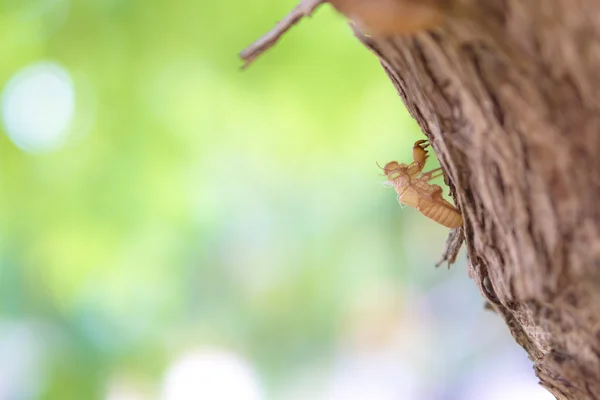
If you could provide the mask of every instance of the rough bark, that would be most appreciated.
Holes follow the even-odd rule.
[[[560,399],[600,399],[600,0],[464,0],[471,17],[449,18],[443,26],[407,37],[372,38],[357,33],[357,37],[378,57],[410,112],[430,140],[443,168],[453,196],[464,217],[464,236],[468,250],[470,274],[484,296],[505,320],[514,338],[528,352],[542,385]]]

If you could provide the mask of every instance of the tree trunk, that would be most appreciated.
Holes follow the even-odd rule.
[[[471,11],[461,17],[448,18],[442,26],[409,36],[369,37],[357,32],[357,37],[376,54],[412,115],[430,140],[444,171],[453,196],[464,217],[464,236],[468,250],[470,274],[484,296],[505,320],[514,338],[529,354],[542,385],[560,399],[600,399],[600,0],[465,0],[465,8]]]

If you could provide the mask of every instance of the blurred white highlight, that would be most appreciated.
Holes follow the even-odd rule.
[[[24,322],[16,323],[11,323],[0,321],[0,399],[33,399],[38,398],[42,387],[44,378],[43,363],[43,341],[39,332],[39,327]]]
[[[468,400],[550,400],[555,398],[549,392],[538,384],[538,380],[534,373],[530,362],[523,351],[515,348],[511,353],[505,353],[499,356],[487,358],[485,362],[486,368],[482,369],[478,369],[469,375],[467,389],[461,399]]]
[[[465,398],[465,400],[504,400],[508,399],[513,400],[551,400],[556,398],[552,394],[542,387],[536,384],[533,379],[525,379],[516,374],[504,380],[496,377],[491,377],[486,382],[479,384],[474,384]],[[529,374],[533,376],[532,370]]]
[[[163,385],[163,393],[162,400],[195,400],[199,399],[222,400],[263,400],[262,389],[258,378],[252,367],[238,355],[219,350],[208,349],[195,351],[187,354],[172,364],[168,370]]]
[[[51,62],[40,62],[23,68],[11,77],[3,90],[1,102],[1,109],[4,128],[11,140],[22,150],[35,153],[54,150],[62,146],[69,132],[69,128],[75,114],[75,92],[73,82],[68,72],[61,65]]]
[[[329,400],[383,400],[416,399],[420,398],[418,389],[419,383],[411,368],[395,355],[385,355],[373,353],[371,354],[356,354],[340,363],[335,370],[329,393],[324,399]]]

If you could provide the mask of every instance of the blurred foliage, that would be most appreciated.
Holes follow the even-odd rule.
[[[21,68],[46,59],[62,65],[73,78],[77,102],[68,140],[56,151],[33,154],[18,149],[4,133],[0,138],[0,310],[5,332],[23,325],[41,349],[42,366],[37,378],[29,369],[25,378],[34,394],[22,398],[67,399],[105,398],[110,381],[125,375],[155,397],[167,364],[188,348],[206,344],[232,348],[252,361],[272,394],[294,373],[332,358],[347,327],[348,313],[365,293],[376,293],[384,286],[398,293],[424,291],[449,275],[432,267],[448,232],[412,210],[400,210],[392,190],[383,188],[380,165],[392,159],[409,160],[411,144],[421,136],[377,62],[354,38],[344,21],[327,6],[296,28],[248,70],[241,71],[237,53],[289,11],[294,2],[230,1],[4,0],[0,4],[0,52],[0,82],[5,83]]]

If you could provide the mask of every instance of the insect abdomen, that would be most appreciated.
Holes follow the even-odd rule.
[[[448,228],[457,228],[461,226],[463,222],[461,214],[456,209],[443,205],[426,201],[421,201],[418,208],[421,213],[432,220]]]

